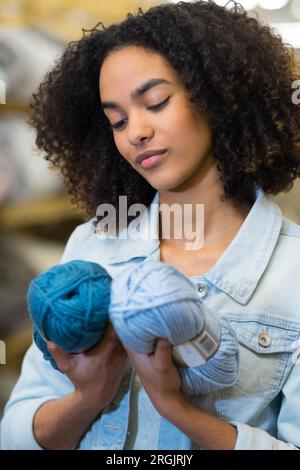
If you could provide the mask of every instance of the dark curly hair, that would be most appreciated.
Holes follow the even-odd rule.
[[[218,6],[214,2],[195,1],[160,5],[143,12],[140,8],[135,15],[129,14],[123,22],[105,27],[101,22],[93,30],[85,31],[81,39],[70,43],[52,71],[48,73],[32,99],[30,122],[37,131],[36,145],[45,151],[45,158],[61,170],[73,202],[84,206],[88,214],[95,214],[98,204],[109,203],[118,208],[119,195],[127,195],[129,205],[139,202],[148,207],[156,191],[126,161],[117,150],[108,121],[101,107],[99,92],[99,73],[102,63],[109,53],[129,45],[140,46],[162,55],[177,72],[186,88],[189,98],[211,120],[213,133],[213,153],[224,189],[223,198],[230,198],[237,203],[251,200],[257,185],[270,195],[289,189],[300,174],[300,108],[292,102],[292,82],[299,78],[292,47],[283,44],[281,38],[272,32],[269,26],[261,24],[238,4],[230,1],[226,8]]]

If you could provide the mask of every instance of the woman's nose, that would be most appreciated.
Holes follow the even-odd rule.
[[[146,142],[152,138],[154,134],[154,131],[148,120],[144,119],[140,116],[136,116],[135,118],[128,122],[128,138],[129,142],[133,145],[138,145],[138,144]]]

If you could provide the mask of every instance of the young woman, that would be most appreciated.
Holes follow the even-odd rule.
[[[88,353],[70,356],[51,342],[47,344],[64,375],[52,369],[34,344],[26,353],[20,378],[7,405],[2,424],[2,448],[16,449],[295,449],[300,446],[300,414],[297,397],[300,384],[300,368],[297,364],[300,330],[299,268],[300,264],[300,228],[285,218],[269,196],[288,189],[299,175],[300,151],[300,109],[292,100],[292,85],[297,76],[292,50],[282,44],[281,39],[235,4],[230,11],[211,2],[196,1],[158,6],[106,28],[95,28],[78,41],[70,44],[61,59],[42,84],[34,98],[32,122],[37,131],[37,145],[46,152],[46,158],[60,168],[74,200],[83,203],[92,216],[101,203],[109,203],[118,208],[119,196],[126,195],[128,207],[136,202],[146,205],[157,224],[147,240],[100,238],[95,232],[95,218],[77,228],[70,238],[62,260],[83,259],[99,262],[113,277],[132,264],[157,259],[174,265],[195,283],[203,300],[210,309],[228,320],[236,332],[240,343],[240,375],[236,386],[187,401],[180,391],[180,378],[172,361],[170,344],[159,339],[154,355],[138,354],[124,348],[110,325],[103,341]],[[186,251],[186,239],[163,238],[161,233],[162,217],[152,201],[167,205],[204,204],[204,247]],[[141,220],[142,232],[148,217]]]

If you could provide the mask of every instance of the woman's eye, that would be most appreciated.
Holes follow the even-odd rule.
[[[125,119],[122,120],[114,124],[112,124],[110,125],[111,129],[121,129],[123,124],[125,123]]]
[[[155,105],[149,107],[146,109],[153,111],[159,110],[163,108],[168,102],[170,98],[170,96],[163,101]],[[122,128],[126,122],[126,118],[122,120],[117,122],[118,123],[112,124],[111,123],[110,128],[114,130],[118,130],[122,129]]]
[[[147,109],[151,110],[155,110],[154,111],[162,108],[166,105],[170,98],[169,96],[168,98],[167,98],[163,101],[155,105],[148,107]]]

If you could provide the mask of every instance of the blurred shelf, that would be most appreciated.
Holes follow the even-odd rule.
[[[32,274],[32,276],[36,275],[50,268],[55,265],[59,264],[64,250],[64,247],[67,236],[62,236],[63,241],[54,240],[50,238],[43,238],[35,235],[31,229],[31,233],[17,232],[8,232],[5,234],[1,234],[0,240],[0,244],[2,251],[14,253],[14,263],[23,266],[27,266]],[[5,268],[10,272],[12,272],[11,268]],[[0,285],[0,293],[1,291],[1,283]]]
[[[29,111],[29,105],[28,103],[24,103],[13,101],[9,99],[8,99],[6,103],[4,104],[0,104],[0,117],[2,117],[8,114],[22,113],[27,114]]]
[[[151,7],[160,3],[160,0],[100,0],[59,0],[0,0],[0,23],[6,25],[28,26],[40,29],[46,33],[65,41],[78,39],[82,34],[82,28],[89,29],[95,26],[97,22],[101,21],[107,26],[112,23],[124,19],[128,12],[135,13],[140,6],[145,11]]]
[[[22,330],[16,333],[9,336],[4,339],[6,347],[6,365],[12,366],[15,361],[19,361],[20,357],[18,356],[23,356],[25,352],[30,345],[32,341],[32,327],[28,325],[28,328]]]
[[[60,195],[58,196],[53,196],[43,197],[30,201],[21,202],[4,206],[0,208],[0,225],[1,229],[7,231],[23,229],[48,224],[52,224],[64,222],[68,220],[78,219],[85,220],[86,216],[85,212],[75,208],[71,204],[69,196],[65,195]]]

